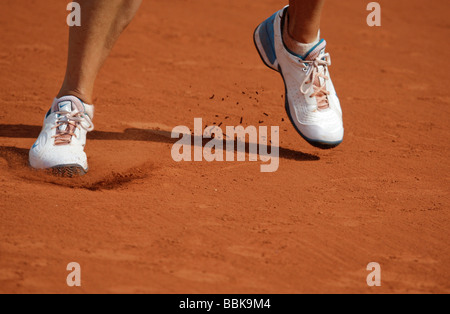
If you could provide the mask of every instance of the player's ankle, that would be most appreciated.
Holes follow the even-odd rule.
[[[282,35],[283,33],[283,40],[287,48],[292,52],[298,55],[303,56],[309,52],[320,40],[320,30],[310,29],[312,30],[302,30],[301,32],[297,30],[295,34],[290,30],[289,23],[289,17],[290,16],[286,15]]]
[[[291,38],[297,42],[300,43],[306,43],[306,44],[315,42],[317,39],[318,33],[319,33],[318,31],[314,31],[314,32],[309,33],[306,35],[297,35],[299,34],[293,35],[292,33],[288,32],[287,33],[289,36]]]
[[[83,102],[87,104],[92,104],[93,100],[92,101],[92,96],[82,92],[77,89],[70,89],[62,88],[59,92],[57,96],[57,98],[60,98],[66,96],[74,96],[81,100]]]

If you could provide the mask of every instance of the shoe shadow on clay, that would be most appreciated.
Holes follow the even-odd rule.
[[[158,130],[130,128],[122,132],[115,132],[95,131],[88,133],[88,139],[97,140],[112,140],[135,141],[146,141],[173,144],[179,140],[171,138],[171,132]],[[41,126],[21,125],[6,125],[0,124],[0,137],[19,138],[37,138],[41,130]],[[320,160],[319,156],[302,152],[287,148],[279,147],[279,158],[298,161],[316,161]],[[240,145],[238,145],[238,141],[235,141],[235,151],[241,150]],[[246,141],[245,146],[245,152],[248,152],[250,144]],[[202,144],[203,146],[211,140],[209,139],[203,139]],[[264,151],[270,151],[270,146],[261,150]],[[226,147],[226,140],[223,140],[223,147]],[[261,153],[262,156],[265,153]]]
[[[117,188],[133,181],[146,178],[154,167],[151,163],[144,164],[120,173],[116,172],[112,172],[101,178],[87,175],[74,180],[69,178],[62,178],[56,177],[49,173],[32,170],[28,164],[28,149],[14,147],[0,146],[0,157],[6,160],[9,168],[13,169],[16,174],[27,180],[44,182],[53,184],[62,185],[73,188],[81,188],[91,190],[108,190]],[[88,139],[95,140],[144,141],[174,144],[178,139],[171,139],[171,132],[156,130],[131,128],[133,129],[127,129],[123,132],[115,132],[93,131],[88,134]],[[19,138],[37,138],[41,130],[41,126],[21,125],[4,125],[0,124],[0,137]],[[279,152],[280,158],[298,161],[317,161],[321,159],[318,156],[280,147]],[[247,153],[250,145],[247,141],[241,148],[236,141],[234,149],[238,151],[244,148]],[[203,146],[211,140],[209,139],[203,139],[202,144]],[[227,147],[225,139],[223,141],[223,147]],[[270,151],[269,147],[264,147]]]

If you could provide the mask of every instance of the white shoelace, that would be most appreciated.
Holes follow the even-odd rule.
[[[310,64],[312,68],[309,75],[305,77],[305,78],[300,87],[300,90],[304,96],[313,91],[309,98],[316,97],[319,110],[320,109],[325,109],[329,107],[328,99],[327,97],[331,92],[327,91],[325,81],[322,85],[320,78],[324,80],[329,80],[329,77],[327,76],[328,68],[331,64],[331,58],[328,52],[320,57],[318,57],[314,60],[310,61],[306,60],[302,60],[302,63]],[[306,90],[304,89],[307,84],[312,84]]]
[[[58,116],[56,124],[52,129],[57,129],[57,134],[52,138],[55,138],[55,145],[61,145],[70,144],[72,137],[73,136],[77,137],[74,130],[82,128],[88,132],[92,131],[94,129],[94,125],[90,117],[86,113],[76,111],[72,112],[65,112],[59,111],[55,112]],[[66,128],[64,130],[60,129],[61,125],[66,125]],[[87,125],[83,123],[87,121]]]

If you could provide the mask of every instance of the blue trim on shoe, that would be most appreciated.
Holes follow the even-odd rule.
[[[275,19],[278,12],[274,14],[269,18],[262,23],[260,28],[259,35],[261,43],[263,47],[265,53],[271,64],[274,64],[277,58],[276,57],[274,39],[274,19]]]
[[[320,39],[320,41],[313,47],[303,56],[297,54],[293,52],[284,44],[284,40],[283,39],[283,44],[285,48],[290,54],[295,56],[296,57],[300,58],[301,60],[305,60],[311,53],[313,51],[324,41],[324,39]]]
[[[274,71],[278,72],[278,69],[268,64],[265,60],[263,56],[264,51],[261,51],[257,43],[256,42],[256,34],[258,30],[260,25],[255,29],[253,36],[253,39],[254,45],[256,49],[261,60],[264,64],[266,66],[270,69]]]
[[[305,60],[313,50],[314,51],[324,40],[325,39],[320,39],[318,43],[308,51],[304,57]]]

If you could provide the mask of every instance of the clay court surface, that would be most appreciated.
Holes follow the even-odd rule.
[[[341,293],[450,293],[449,257],[449,110],[450,4],[445,0],[433,0],[431,5],[419,0],[382,1],[382,28],[369,28],[366,23],[368,0],[328,1],[323,18],[322,33],[332,57],[331,73],[344,110],[345,142],[335,150],[323,151],[309,146],[292,128],[284,109],[284,87],[280,76],[263,65],[252,43],[253,28],[284,5],[284,1],[199,0],[144,1],[138,15],[117,44],[99,76],[96,88],[96,130],[88,135],[89,175],[76,179],[62,179],[28,169],[27,152],[40,132],[43,118],[64,77],[67,48],[66,1],[1,0],[0,8],[0,279],[0,293]],[[173,162],[171,155],[171,129],[180,124],[193,128],[194,118],[203,118],[203,124],[244,125],[280,126],[280,167],[276,173],[260,173],[261,162]],[[82,269],[82,288],[69,288],[66,284],[68,262],[78,262]],[[382,269],[382,288],[369,288],[366,283],[368,262],[378,262]]]

